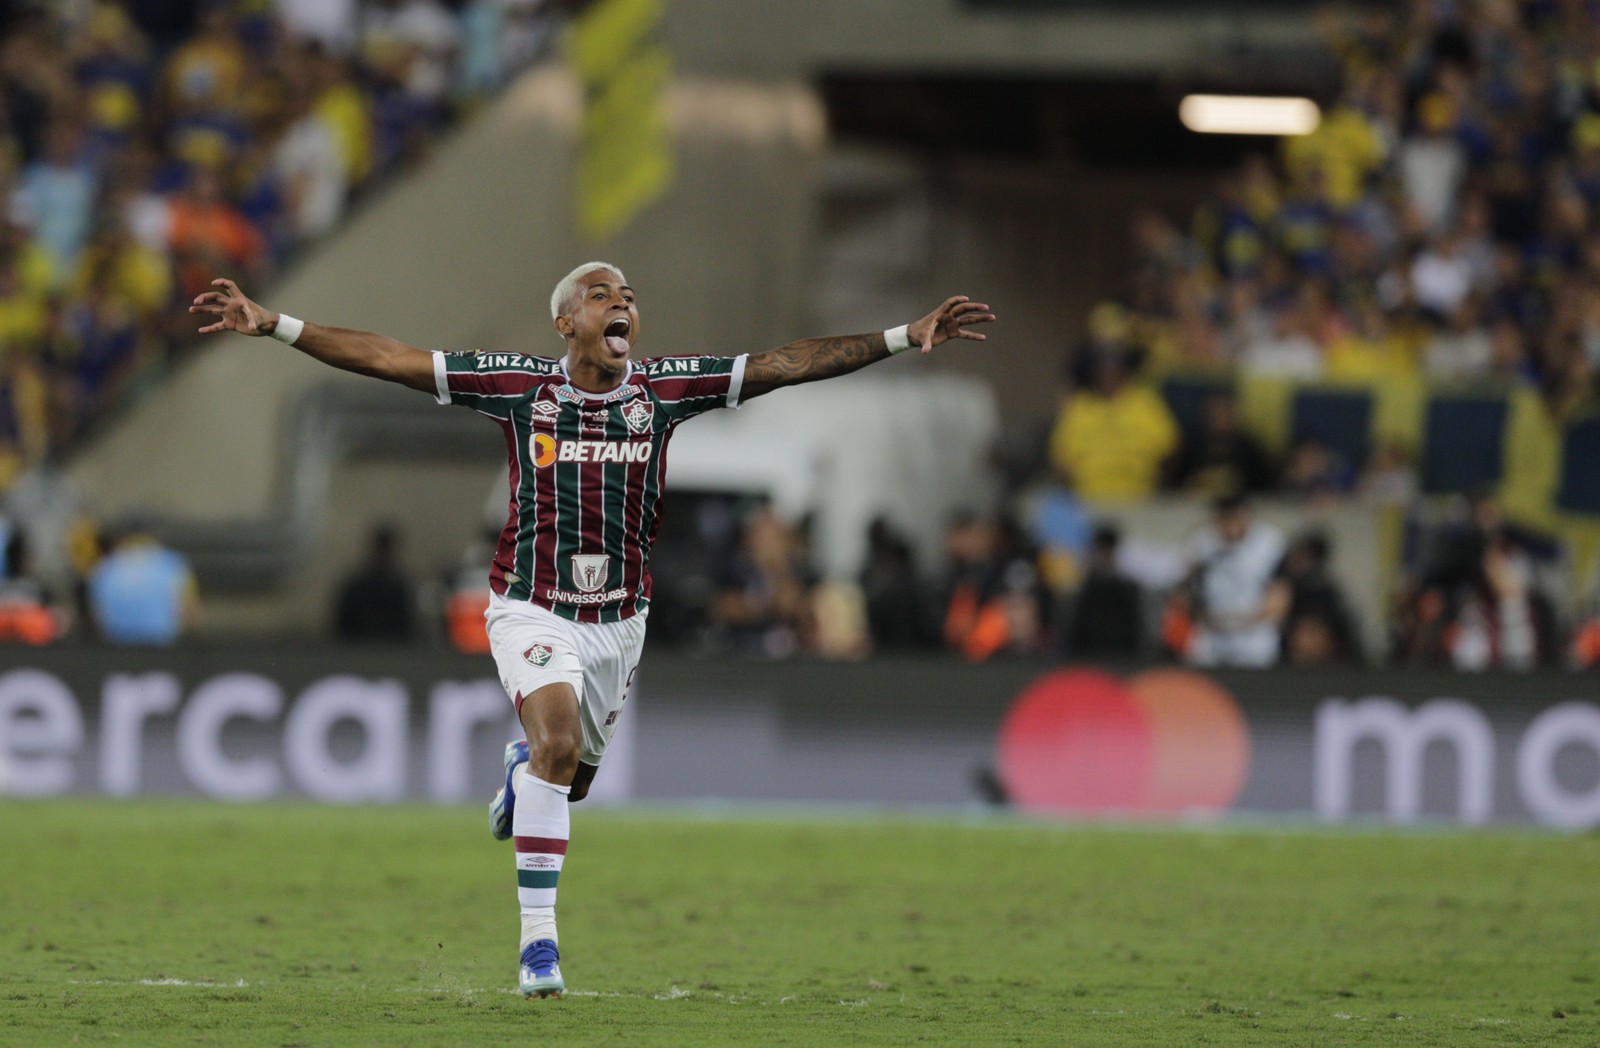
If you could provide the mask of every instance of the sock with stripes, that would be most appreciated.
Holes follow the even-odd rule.
[[[569,834],[568,787],[555,785],[534,776],[524,767],[516,777],[516,804],[513,816],[513,834],[516,856],[518,895],[522,918],[521,948],[538,939],[556,940],[555,906],[558,880],[567,850]]]

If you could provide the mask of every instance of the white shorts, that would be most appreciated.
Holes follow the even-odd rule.
[[[647,620],[644,613],[614,623],[584,623],[569,621],[540,606],[492,594],[486,616],[488,638],[503,687],[513,702],[555,682],[571,684],[579,700],[583,739],[580,761],[598,766],[613,735],[639,663]]]

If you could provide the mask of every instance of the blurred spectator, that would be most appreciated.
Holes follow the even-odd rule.
[[[1310,380],[1321,376],[1324,365],[1322,352],[1317,342],[1307,330],[1304,312],[1298,306],[1282,306],[1272,315],[1270,332],[1264,336],[1259,336],[1244,345],[1240,357],[1240,368],[1245,375]]]
[[[1330,543],[1322,533],[1312,533],[1300,537],[1291,544],[1281,566],[1280,580],[1288,589],[1288,605],[1282,629],[1283,660],[1290,665],[1356,664],[1362,660],[1362,649],[1356,623],[1343,589],[1329,571]]]
[[[1456,104],[1444,92],[1433,92],[1419,100],[1416,107],[1417,126],[1401,145],[1397,159],[1405,200],[1424,229],[1430,231],[1446,228],[1453,218],[1458,194],[1466,174],[1467,158],[1465,150],[1456,134]]]
[[[943,631],[945,645],[973,662],[1008,653],[1034,653],[1039,646],[1044,615],[1038,573],[1020,532],[1013,524],[979,516],[959,516],[951,522],[945,539],[949,562]]]
[[[1117,564],[1117,554],[1121,539],[1120,531],[1113,525],[1101,524],[1094,529],[1091,558],[1082,583],[1069,602],[1063,620],[1061,652],[1067,658],[1134,658],[1145,650],[1145,611],[1143,593],[1139,585],[1122,573]]]
[[[1476,295],[1469,295],[1451,314],[1448,320],[1433,336],[1425,349],[1424,368],[1430,378],[1444,381],[1484,379],[1492,374],[1495,360],[1494,339],[1482,321],[1482,299]]]
[[[1288,609],[1289,589],[1277,581],[1277,573],[1285,551],[1284,539],[1278,529],[1254,519],[1242,495],[1230,495],[1216,501],[1212,523],[1197,534],[1192,544],[1191,569],[1187,584],[1174,596],[1175,611],[1189,622],[1187,629],[1174,630],[1171,609],[1165,631],[1169,644],[1176,639],[1183,645],[1180,652],[1188,661],[1201,666],[1267,667],[1279,658],[1281,624]]]
[[[4,298],[0,300],[0,338],[7,344],[38,338],[43,329],[42,309],[57,280],[57,263],[42,242],[31,238],[28,229],[14,220],[0,221],[0,273],[5,277]]]
[[[1148,497],[1156,491],[1162,464],[1178,445],[1178,428],[1163,399],[1145,384],[1132,381],[1131,362],[1126,353],[1114,350],[1091,350],[1087,363],[1090,379],[1088,386],[1069,395],[1059,414],[1050,439],[1051,459],[1073,492],[1086,500],[1101,502],[1129,501]]]
[[[274,152],[272,166],[290,233],[295,240],[319,237],[330,231],[340,220],[348,190],[344,160],[334,130],[314,107],[315,98],[309,85],[292,84],[287,87],[289,103],[285,113],[286,129]]]
[[[103,412],[125,387],[137,362],[141,341],[140,318],[129,302],[114,289],[115,272],[110,261],[101,261],[88,275],[78,294],[56,313],[46,361],[52,385],[51,445],[63,447],[82,426]]]
[[[814,583],[809,594],[811,632],[807,639],[807,650],[825,658],[842,659],[859,659],[871,654],[873,647],[865,596],[860,586],[853,582],[827,579]]]
[[[1474,290],[1474,262],[1466,252],[1463,238],[1458,231],[1452,230],[1441,234],[1426,248],[1418,254],[1410,272],[1411,287],[1417,303],[1437,322],[1446,322]]]
[[[51,601],[50,596],[33,573],[30,553],[24,532],[18,530],[8,532],[4,541],[4,564],[0,579],[0,643],[20,643],[37,646],[54,642],[62,637],[67,625],[66,615]]]
[[[375,70],[391,75],[409,96],[428,107],[440,107],[452,82],[451,69],[461,33],[449,10],[437,0],[372,0],[363,6],[360,27],[360,45],[365,59]]]
[[[135,525],[124,525],[109,539],[107,551],[88,576],[86,592],[91,617],[101,637],[114,644],[136,646],[171,646],[194,621],[198,608],[197,586],[187,560],[179,553],[166,548]]]
[[[1029,520],[1032,540],[1039,550],[1038,565],[1044,584],[1053,592],[1061,593],[1077,585],[1083,573],[1093,531],[1093,521],[1084,503],[1071,493],[1061,488],[1049,487],[1040,491],[1034,500]]]
[[[291,34],[302,39],[313,41],[330,54],[342,56],[349,54],[356,44],[360,0],[274,0],[273,6]]]
[[[800,535],[779,517],[772,508],[764,506],[751,513],[743,523],[741,542],[733,556],[722,566],[721,577],[710,606],[712,627],[724,643],[744,652],[782,658],[804,649],[813,630],[811,595],[812,584]]]
[[[165,66],[162,85],[162,105],[169,118],[200,114],[227,112],[240,103],[247,69],[248,56],[238,35],[238,27],[229,5],[221,3],[202,4],[195,34],[173,51]],[[193,162],[195,157],[185,155],[186,160]]]
[[[446,640],[451,647],[460,652],[470,654],[488,654],[490,650],[485,617],[490,604],[492,591],[481,566],[493,558],[501,536],[502,524],[486,523],[477,541],[468,545],[456,567],[444,575],[442,587],[424,592],[443,600],[443,625]]]
[[[175,261],[179,295],[189,299],[209,287],[209,280],[218,272],[239,273],[241,280],[252,280],[263,275],[267,261],[265,240],[260,229],[249,221],[227,198],[219,174],[206,166],[191,169],[185,187],[171,200],[169,243]]]
[[[1553,654],[1554,610],[1538,584],[1538,551],[1545,541],[1508,526],[1492,493],[1479,493],[1470,500],[1468,521],[1443,538],[1435,555],[1426,563],[1414,588],[1404,595],[1399,628],[1400,657],[1413,661],[1442,661],[1462,670],[1481,670],[1490,668],[1529,669]]]
[[[1417,499],[1419,487],[1416,471],[1403,449],[1390,442],[1384,442],[1375,449],[1358,482],[1358,490],[1361,496],[1371,504],[1382,506],[1409,506]]]
[[[1370,296],[1355,312],[1355,324],[1353,328],[1331,342],[1327,350],[1325,377],[1337,381],[1379,383],[1414,376],[1418,369],[1416,352],[1410,341],[1394,328],[1379,304]]]
[[[1185,434],[1174,465],[1175,486],[1188,493],[1213,498],[1229,492],[1263,492],[1274,485],[1274,470],[1261,444],[1240,426],[1235,398],[1231,392],[1218,391],[1207,397],[1200,430]]]
[[[96,174],[84,150],[81,128],[63,118],[54,121],[47,130],[44,154],[25,168],[12,205],[12,213],[31,229],[39,244],[48,251],[56,281],[73,269],[88,239],[97,185]]]
[[[415,634],[413,585],[400,567],[398,533],[390,524],[376,526],[370,533],[365,562],[345,579],[339,588],[334,611],[334,634],[339,640],[348,642],[398,644],[412,640]]]
[[[859,578],[873,648],[878,651],[916,650],[934,646],[938,640],[928,614],[928,598],[917,570],[912,546],[883,518],[877,518],[869,528],[867,559]]]
[[[1567,655],[1569,667],[1581,670],[1590,670],[1600,668],[1600,564],[1597,564],[1588,588],[1589,594],[1572,634]]]
[[[1317,440],[1307,439],[1296,444],[1289,452],[1281,485],[1281,493],[1314,504],[1325,504],[1353,490],[1356,478],[1352,466],[1342,455]]]

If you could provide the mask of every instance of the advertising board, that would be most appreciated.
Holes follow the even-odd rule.
[[[700,660],[653,654],[647,658],[592,796],[595,801],[730,801],[933,806],[1006,802],[1024,811],[1078,818],[1193,819],[1259,814],[1331,822],[1529,823],[1574,831],[1600,827],[1600,689],[1594,677],[1553,673],[1510,676],[1387,671],[1201,673],[1171,667],[1103,669],[1014,662],[973,665],[940,659],[884,659],[855,663]],[[232,802],[301,797],[331,803],[418,801],[457,803],[488,796],[500,776],[500,748],[519,731],[488,661],[433,652],[330,649],[143,652],[67,649],[9,653],[0,666],[0,782],[9,794],[201,795]]]

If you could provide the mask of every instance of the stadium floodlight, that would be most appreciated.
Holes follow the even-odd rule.
[[[1287,135],[1305,135],[1315,130],[1321,120],[1321,111],[1314,101],[1301,97],[1278,97],[1193,94],[1184,97],[1179,106],[1179,117],[1184,126],[1192,132],[1215,134]]]

